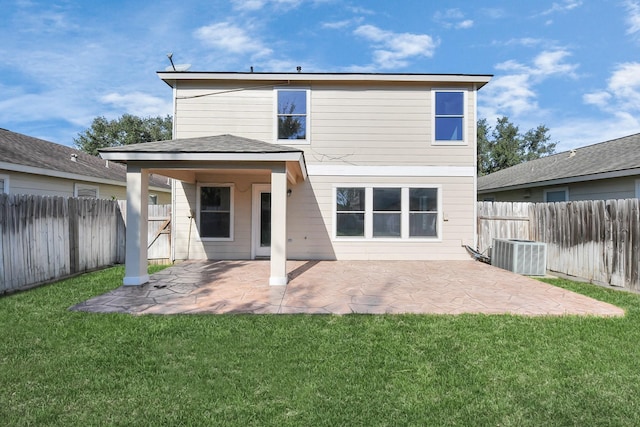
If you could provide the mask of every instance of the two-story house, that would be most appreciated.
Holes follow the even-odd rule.
[[[173,194],[174,259],[254,259],[269,256],[271,264],[270,284],[287,284],[286,259],[361,260],[405,260],[468,259],[464,245],[474,245],[475,237],[477,91],[490,80],[491,75],[298,73],[159,72],[159,77],[173,89],[174,113],[174,139],[100,150],[103,158],[127,163],[129,200],[125,284],[137,285],[148,281],[146,270],[145,191],[148,173],[174,177]]]

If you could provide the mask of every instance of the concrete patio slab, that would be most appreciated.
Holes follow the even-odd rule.
[[[313,314],[388,313],[460,314],[464,313],[513,314],[528,316],[563,315],[622,316],[625,311],[612,305],[526,277],[474,261],[289,261],[286,266],[290,280],[287,286],[269,286],[269,261],[188,261],[173,266],[152,275],[149,283],[138,287],[122,287],[69,308],[78,311],[139,314],[230,313],[276,314],[309,313]]]

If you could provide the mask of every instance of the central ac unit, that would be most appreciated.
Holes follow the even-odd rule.
[[[493,239],[493,244],[491,254],[491,265],[508,270],[522,275],[543,276],[546,274],[546,244],[544,243],[526,240],[508,239]]]

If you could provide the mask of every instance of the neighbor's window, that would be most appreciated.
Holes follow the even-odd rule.
[[[559,189],[555,190],[545,190],[544,193],[545,198],[545,202],[564,202],[568,201],[568,189]]]
[[[8,194],[9,190],[8,187],[9,181],[8,176],[0,175],[0,194]]]
[[[336,232],[337,236],[355,236],[364,237],[365,205],[365,188],[336,188]]]
[[[232,186],[200,186],[199,197],[199,229],[201,238],[224,239],[231,239],[233,230],[233,197]]]
[[[93,198],[99,198],[99,188],[96,186],[84,184],[80,184],[76,183],[74,186],[74,197]]]
[[[307,140],[308,130],[308,91],[305,89],[289,89],[285,90],[277,90],[277,140],[296,140],[300,142]]]
[[[336,187],[336,201],[335,227],[337,238],[358,237],[369,239],[394,239],[439,238],[440,204],[438,188],[422,187],[384,187]]]
[[[462,143],[464,140],[464,92],[460,91],[437,91],[434,93],[435,99],[435,119],[434,123],[435,127],[434,131],[436,143]]]
[[[154,194],[150,194],[148,197],[149,203],[151,205],[157,205],[158,203],[158,195]]]

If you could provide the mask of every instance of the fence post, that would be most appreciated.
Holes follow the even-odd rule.
[[[79,225],[78,220],[78,203],[79,199],[73,198],[68,199],[69,210],[69,257],[70,273],[74,274],[78,272],[80,259],[79,248],[79,236],[78,229]]]

